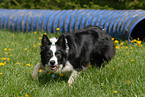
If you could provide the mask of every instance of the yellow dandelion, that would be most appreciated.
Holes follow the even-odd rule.
[[[10,58],[7,58],[7,60],[10,60]]]
[[[116,58],[119,60],[121,58]]]
[[[39,37],[40,40],[43,38]]]
[[[15,36],[15,34],[12,34],[12,36]]]
[[[134,52],[134,50],[130,51],[133,52]]]
[[[34,31],[35,35],[37,32],[38,31]]]
[[[28,66],[30,66],[30,64],[25,64]]]
[[[6,64],[6,62],[3,63]]]
[[[133,49],[133,47],[130,48]]]
[[[121,47],[122,50],[124,47]]]
[[[114,68],[112,68],[113,70],[114,72]]]
[[[6,60],[6,58],[2,58],[2,60]]]
[[[138,44],[141,44],[143,42],[141,41],[137,41]]]
[[[119,41],[117,40],[113,41],[116,43],[119,43]]]
[[[39,70],[39,72],[42,72],[42,70]]]
[[[19,65],[21,63],[18,62],[15,64]]]
[[[125,82],[128,84],[130,84],[130,81],[128,80]]]
[[[4,66],[5,64],[4,63],[0,63],[0,66]]]
[[[132,39],[131,43],[135,42],[133,41]]]
[[[0,73],[1,76],[3,73]]]
[[[139,38],[136,39],[139,40]]]
[[[7,50],[7,48],[4,48],[4,50]]]
[[[33,46],[36,47],[35,43]]]
[[[118,93],[118,91],[114,91],[114,93]]]
[[[29,97],[28,93],[27,95],[26,93],[25,97]]]
[[[5,52],[5,54],[8,54],[8,52]]]
[[[60,30],[60,28],[56,28],[56,30]]]
[[[125,53],[129,55],[131,54],[129,53]]]
[[[134,62],[136,60],[131,60],[131,62]]]
[[[89,67],[92,67],[92,65],[89,65]]]
[[[122,41],[120,44],[121,45],[123,45]]]
[[[12,49],[9,49],[10,52]]]
[[[114,38],[111,39],[114,40]]]
[[[115,46],[116,49],[119,49],[119,46]]]
[[[139,46],[142,47],[141,43]]]
[[[44,35],[47,35],[47,33],[44,33]]]
[[[128,49],[127,45],[126,48],[127,49]]]
[[[24,49],[27,50],[27,48]]]
[[[61,74],[59,74],[60,77],[61,75],[61,77],[65,75]]]
[[[14,44],[14,42],[11,43]]]
[[[135,39],[132,41],[136,42],[138,40]]]
[[[41,45],[41,43],[38,43],[38,45]]]
[[[12,56],[12,54],[9,55]]]

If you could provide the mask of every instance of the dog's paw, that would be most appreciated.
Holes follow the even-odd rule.
[[[38,74],[37,74],[33,72],[32,75],[32,77],[34,80],[38,80]]]

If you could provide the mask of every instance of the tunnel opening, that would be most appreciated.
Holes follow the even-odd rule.
[[[139,39],[139,40],[144,41],[145,41],[145,19],[144,19],[140,21],[134,28],[131,34],[131,38],[134,39],[140,38]]]

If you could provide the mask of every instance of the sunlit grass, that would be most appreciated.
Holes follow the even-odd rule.
[[[35,65],[40,61],[40,52],[41,38],[43,34],[47,34],[49,37],[58,36],[56,35],[52,35],[45,33],[41,32],[27,33],[14,33],[6,31],[0,31],[0,60],[0,97],[57,97],[62,97],[60,96],[67,97],[107,97],[120,96],[129,97],[127,96],[133,97],[138,96],[136,97],[141,97],[145,96],[145,72],[144,74],[145,66],[145,43],[137,39],[131,41],[133,45],[129,45],[127,41],[121,41],[113,39],[117,49],[115,57],[108,63],[106,63],[105,67],[99,68],[95,68],[92,66],[89,67],[88,70],[82,72],[80,76],[76,80],[74,84],[70,87],[67,82],[68,77],[63,75],[64,74],[55,75],[50,72],[46,73],[40,71],[39,81],[34,81],[31,76],[33,70]]]

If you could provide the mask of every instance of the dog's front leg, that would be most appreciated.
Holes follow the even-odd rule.
[[[79,74],[79,72],[74,70],[73,72],[72,70],[71,77],[70,75],[68,82],[70,86],[74,81],[74,80]]]
[[[35,66],[33,71],[32,76],[34,80],[38,80],[39,73],[39,69],[40,69],[42,64],[41,63],[37,63],[39,64],[35,64],[37,65]]]

